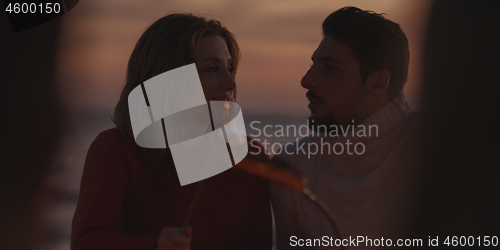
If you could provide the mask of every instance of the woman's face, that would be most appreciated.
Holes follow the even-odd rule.
[[[225,42],[220,36],[210,36],[201,39],[197,47],[197,52],[201,62],[196,65],[204,93],[207,101],[214,100],[229,100],[231,92],[235,90],[236,84],[231,75],[232,69],[230,65],[232,59]]]

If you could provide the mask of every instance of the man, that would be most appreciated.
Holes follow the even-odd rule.
[[[320,248],[342,245],[347,248],[368,249],[389,245],[404,244],[398,237],[406,237],[411,220],[417,172],[411,161],[409,152],[413,152],[414,119],[404,98],[402,91],[408,75],[409,53],[407,39],[399,25],[372,11],[364,11],[354,7],[344,7],[330,14],[322,24],[324,37],[312,57],[313,64],[301,81],[302,87],[306,88],[310,112],[309,125],[313,133],[297,143],[286,146],[278,157],[288,162],[308,180],[307,187],[329,206],[335,218],[341,235],[337,234],[324,214],[308,200],[277,185],[271,185],[272,200],[276,222],[278,249],[313,246]],[[341,237],[348,240],[340,241]]]

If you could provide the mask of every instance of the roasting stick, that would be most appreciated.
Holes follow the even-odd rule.
[[[205,188],[207,179],[203,179],[205,180],[200,181],[200,183],[196,192],[196,193],[191,201],[190,206],[189,204],[188,210],[183,222],[182,231],[184,233],[191,220],[194,209],[202,196],[203,193]]]
[[[185,232],[191,220],[194,209],[202,196],[203,195],[207,179],[203,179],[205,180],[200,181],[197,191],[192,200],[189,207],[183,223],[182,230],[183,234]],[[210,102],[207,102],[211,125],[212,132],[213,131],[215,130],[213,117],[210,105]]]
[[[301,179],[297,174],[290,170],[285,168],[278,168],[272,161],[268,160],[255,159],[250,157],[247,157],[235,166],[236,168],[253,175],[259,176],[282,185],[295,192],[302,194],[315,204],[326,216],[331,224],[332,228],[342,242],[343,238],[335,219],[328,206],[305,186],[306,181]],[[198,189],[191,202],[186,215],[182,228],[182,232],[184,232],[189,224],[194,210],[204,191],[207,179],[200,181]],[[341,244],[340,249],[346,249]]]
[[[330,222],[332,227],[339,238],[342,242],[343,239],[335,219],[328,206],[308,189],[309,188],[305,188],[300,192],[303,194],[318,206],[328,218]],[[342,248],[343,250],[343,245]]]
[[[335,219],[328,206],[307,188],[305,184],[307,180],[302,180],[299,175],[286,168],[278,166],[280,162],[278,164],[274,163],[270,160],[262,159],[257,159],[253,157],[246,157],[245,159],[236,165],[236,168],[248,173],[262,177],[274,182],[282,185],[295,192],[300,193],[307,197],[311,201],[325,214],[331,224],[332,228],[342,242],[343,238]],[[346,249],[341,244],[340,249]],[[282,166],[284,163],[281,162]]]

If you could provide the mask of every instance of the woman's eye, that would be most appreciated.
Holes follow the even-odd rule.
[[[229,73],[233,73],[234,69],[233,67],[229,67],[228,70]]]

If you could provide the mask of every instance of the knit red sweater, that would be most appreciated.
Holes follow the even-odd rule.
[[[99,134],[90,147],[85,164],[78,203],[73,220],[71,246],[75,250],[107,250],[118,249],[122,250],[153,249],[163,227],[181,227],[188,207],[198,187],[199,183],[180,186],[173,163],[166,167],[159,167],[148,169],[149,164],[144,149],[122,136],[118,129],[110,129]],[[271,216],[268,186],[266,181],[232,168],[208,179],[203,195],[194,211],[190,225],[194,229],[191,244],[192,249],[270,249],[272,233]]]

